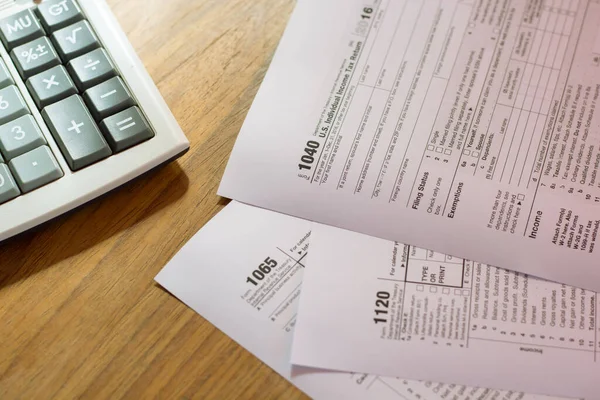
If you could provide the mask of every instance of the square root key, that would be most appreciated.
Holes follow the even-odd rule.
[[[88,52],[96,48],[100,47],[99,41],[88,22],[84,20],[52,33],[52,39],[63,61],[66,62],[72,59]]]

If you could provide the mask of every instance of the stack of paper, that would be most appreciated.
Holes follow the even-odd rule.
[[[597,244],[600,227],[600,119],[596,109],[600,94],[600,2],[593,0],[326,0],[300,0],[234,148],[219,194],[257,207],[233,203],[202,230],[157,277],[159,283],[312,396],[320,398],[495,399],[541,398],[545,395],[600,400],[600,361],[597,316],[600,274]],[[305,218],[299,220],[266,209]]]
[[[175,257],[156,278],[159,283],[181,300],[309,395],[321,399],[380,399],[439,400],[444,399],[515,400],[519,399],[532,400],[552,399],[544,396],[528,395],[513,391],[500,391],[462,386],[383,377],[361,373],[343,373],[292,366],[290,359],[293,332],[296,326],[300,292],[307,289],[303,284],[303,276],[313,268],[304,269],[313,260],[311,224],[303,220],[233,202],[204,227]],[[320,295],[327,297],[326,303],[337,301],[346,302],[348,298],[338,298],[335,285]],[[397,366],[405,365],[408,370],[418,360],[411,356],[393,357]],[[430,363],[432,367],[447,362],[442,354],[438,359],[435,348],[424,354],[437,358]],[[461,370],[462,360],[460,356],[453,360],[452,369]],[[347,333],[340,326],[333,330],[341,340]],[[364,321],[365,333],[371,328],[370,314]],[[493,367],[486,372],[490,376],[495,376],[498,371]],[[366,350],[373,354],[378,350],[367,345]],[[483,361],[494,354],[480,354]],[[337,321],[337,315],[329,314],[332,322]],[[358,343],[350,351],[358,351]],[[463,378],[470,379],[466,373]]]

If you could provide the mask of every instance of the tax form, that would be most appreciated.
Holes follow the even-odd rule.
[[[240,133],[219,190],[219,195],[311,220],[499,266],[590,289],[600,290],[598,235],[600,225],[600,119],[597,110],[600,93],[600,1],[596,0],[308,0],[299,2],[264,81]]]
[[[310,223],[294,218],[233,202],[204,227],[168,264],[156,277],[157,282],[267,364],[277,372],[311,397],[319,399],[435,400],[449,399],[463,400],[560,400],[560,398],[531,395],[517,392],[494,390],[428,382],[421,382],[363,374],[331,372],[296,367],[293,371],[289,358],[300,290],[310,235]]]
[[[291,362],[305,366],[458,383],[552,395],[594,399],[600,398],[600,345],[597,293],[543,280],[518,273],[324,225],[313,224],[309,262],[304,278]]]

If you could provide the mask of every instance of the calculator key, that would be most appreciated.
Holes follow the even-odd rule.
[[[29,113],[27,106],[22,96],[14,84],[8,87],[0,90],[0,124],[4,124],[12,120]]]
[[[78,92],[72,80],[63,66],[59,65],[49,70],[43,72],[30,78],[26,83],[27,87],[39,109],[41,109],[48,105],[63,99]]]
[[[4,62],[0,58],[0,88],[3,88],[8,86],[14,84],[14,81],[7,68]]]
[[[0,164],[0,204],[4,203],[20,195],[20,191],[15,181],[12,176],[8,166],[4,164]]]
[[[26,115],[1,126],[0,127],[0,149],[8,160],[12,159],[38,147],[47,144],[37,124],[31,115]]]
[[[155,136],[154,133],[144,117],[142,115],[138,107],[132,107],[128,109],[105,119],[101,122],[100,127],[113,151],[116,153],[136,145]]]
[[[98,39],[87,21],[84,20],[57,31],[52,36],[52,38],[57,50],[64,62],[65,62],[88,52],[100,46]]]
[[[44,36],[45,33],[34,13],[29,9],[27,9],[0,20],[0,38],[9,52],[14,47],[20,45],[37,38]]]
[[[101,119],[135,105],[132,97],[120,77],[115,77],[88,90],[83,94],[84,98],[96,120],[100,121]]]
[[[42,37],[21,46],[16,47],[11,53],[11,57],[24,80],[48,68],[61,64],[61,60],[47,37]]]
[[[73,0],[46,0],[37,7],[37,11],[43,26],[49,33],[62,28],[79,21],[84,18],[83,14],[78,4]]]
[[[70,61],[67,67],[71,75],[77,86],[82,92],[89,88],[98,84],[116,75],[116,70],[104,49],[100,48]]]
[[[16,181],[24,194],[56,180],[64,176],[63,172],[51,151],[47,146],[41,146],[10,161],[9,164],[10,169],[13,173]]]
[[[71,170],[78,170],[111,155],[112,153],[106,141],[85,106],[80,96],[74,95],[44,108],[42,114],[61,150]]]

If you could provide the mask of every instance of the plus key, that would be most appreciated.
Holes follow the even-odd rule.
[[[75,171],[86,167],[111,155],[111,150],[92,117],[85,106],[81,97],[76,94],[42,109],[42,114],[62,152],[70,168]]]
[[[77,134],[81,133],[81,129],[79,129],[85,126],[85,124],[83,123],[78,123],[73,120],[71,122],[71,127],[68,128],[68,131],[73,131],[77,133]]]

